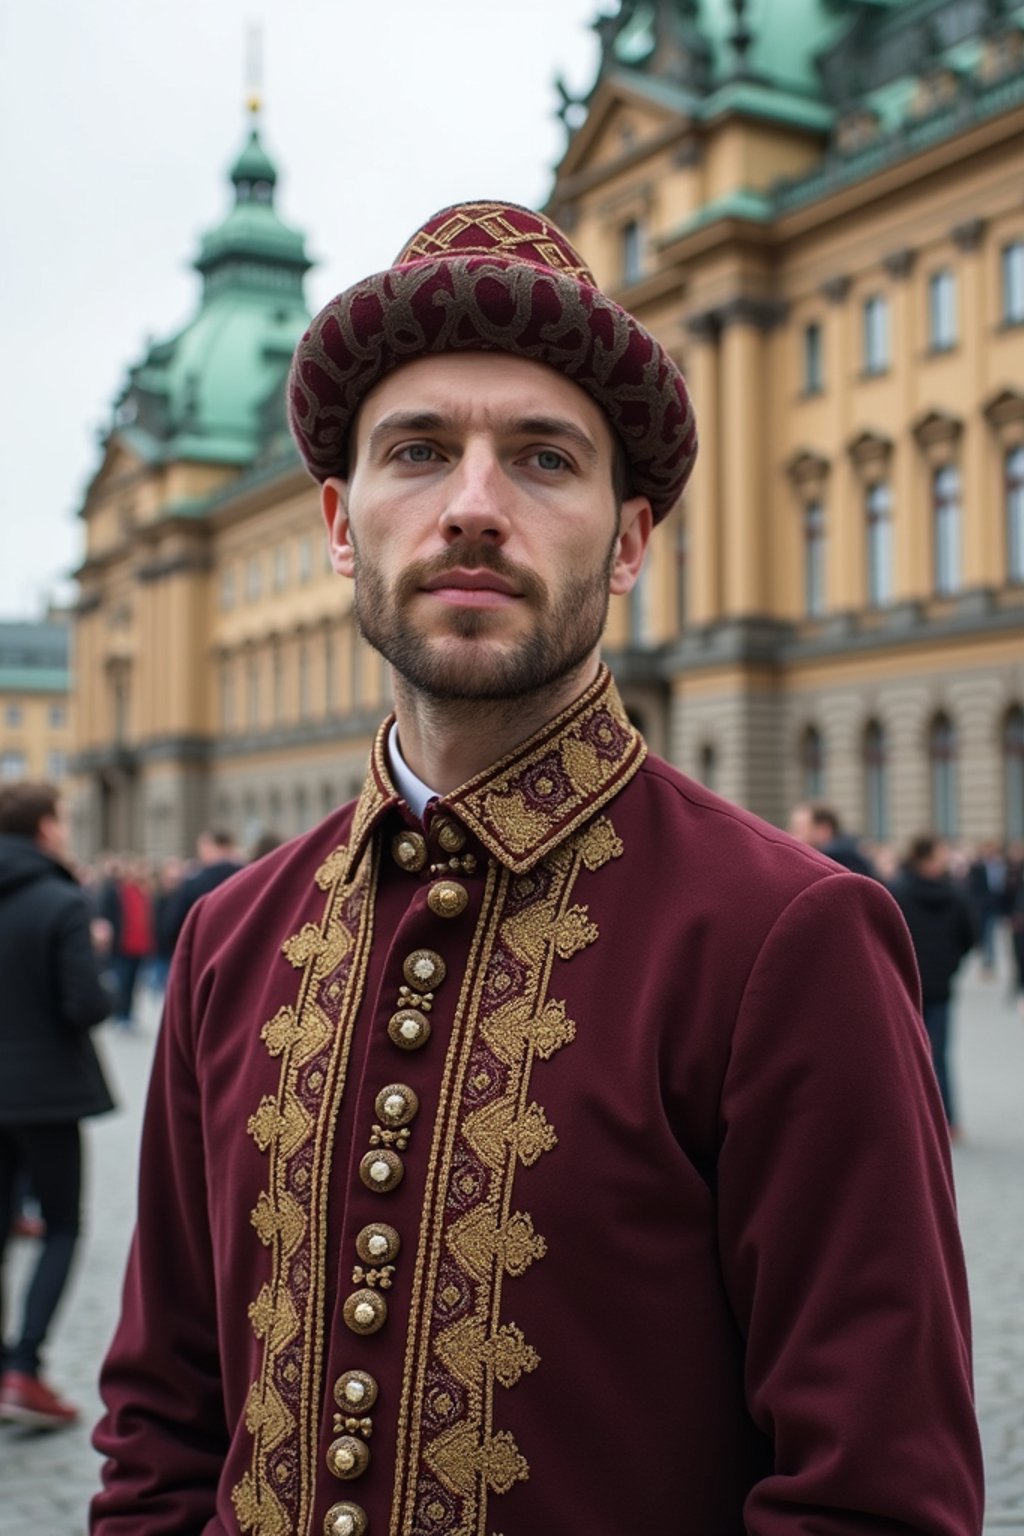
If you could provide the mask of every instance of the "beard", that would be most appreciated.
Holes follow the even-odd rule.
[[[617,529],[599,567],[569,576],[555,595],[541,577],[511,561],[492,545],[451,546],[441,556],[409,566],[390,591],[378,567],[361,557],[353,541],[355,564],[354,611],[362,637],[385,658],[409,687],[434,700],[493,702],[520,700],[564,679],[583,664],[599,642],[607,619],[610,579],[617,539]],[[454,608],[445,617],[445,635],[427,636],[410,620],[409,608],[425,582],[454,569],[486,569],[514,583],[521,603],[527,605],[536,617],[530,632],[517,639],[492,639],[497,614],[489,609]]]

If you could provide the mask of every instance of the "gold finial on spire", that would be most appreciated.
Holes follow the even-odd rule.
[[[262,28],[258,22],[250,22],[247,27],[246,36],[246,101],[247,109],[254,119],[258,117],[262,106]]]

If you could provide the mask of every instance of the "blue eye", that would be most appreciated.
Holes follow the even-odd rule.
[[[567,462],[562,454],[554,450],[539,450],[535,457],[539,468],[549,471],[556,471],[565,467]]]
[[[428,445],[424,443],[413,443],[402,450],[403,454],[410,462],[419,463],[429,462],[433,456],[434,450]]]

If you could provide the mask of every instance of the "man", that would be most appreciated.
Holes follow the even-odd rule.
[[[55,788],[45,784],[19,783],[0,788],[0,1201],[0,1271],[15,1205],[19,1171],[24,1173],[39,1204],[43,1225],[40,1247],[9,1346],[1,1349],[0,1418],[42,1428],[58,1428],[77,1419],[77,1409],[41,1379],[41,1357],[55,1311],[65,1290],[79,1234],[81,1185],[81,1119],[111,1110],[113,1103],[88,1031],[111,1011],[92,944],[87,902],[68,867],[69,832]]]
[[[195,903],[243,867],[231,834],[224,829],[214,828],[201,831],[196,842],[197,863],[181,880],[169,898],[157,935],[159,950],[168,954],[173,951],[185,919]]]
[[[971,1401],[966,1299],[941,1113],[914,1004],[914,960],[892,901],[646,754],[598,657],[608,595],[630,590],[652,527],[677,501],[696,448],[684,382],[657,342],[601,293],[560,230],[524,208],[477,203],[443,211],[419,231],[396,265],[329,303],[298,347],[290,383],[293,430],[321,491],[334,568],[354,581],[359,624],[393,667],[397,713],[378,734],[362,796],[198,905],[176,953],[144,1137],[140,1217],[121,1323],[104,1371],[106,1486],[93,1505],[93,1536],[250,1532],[263,1536],[568,1536],[723,1536],[892,1531],[977,1536],[980,1468]]]
[[[852,872],[878,879],[874,865],[854,837],[844,832],[837,813],[825,805],[802,802],[794,807],[790,815],[789,830],[790,834]]]
[[[978,931],[968,899],[949,879],[948,847],[931,835],[922,835],[912,840],[901,874],[890,887],[907,923],[920,972],[922,995],[922,1011],[945,1115],[952,1139],[957,1140],[960,1135],[949,1066],[950,1015],[953,978],[978,939]]]

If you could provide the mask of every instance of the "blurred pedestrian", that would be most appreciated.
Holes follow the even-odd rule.
[[[153,895],[153,927],[154,951],[148,973],[153,991],[162,996],[166,988],[171,959],[177,934],[176,904],[185,872],[184,861],[176,856],[169,856],[163,860],[157,872]]]
[[[959,1129],[949,1063],[952,981],[963,960],[977,942],[978,930],[968,897],[950,880],[947,847],[933,836],[923,834],[912,841],[901,873],[890,887],[910,930],[921,979],[923,1015],[943,1105],[952,1139],[958,1139]]]
[[[850,871],[877,879],[878,873],[873,863],[856,838],[843,831],[839,816],[832,808],[818,803],[800,802],[792,810],[789,822],[790,834],[807,845],[813,847]]]
[[[981,845],[976,856],[969,864],[966,879],[967,890],[974,908],[979,937],[983,974],[990,978],[996,974],[998,928],[1000,923],[1008,914],[1008,872],[1006,856],[998,842],[988,841]]]
[[[172,950],[189,911],[199,899],[245,866],[238,852],[232,835],[226,830],[213,828],[202,831],[197,840],[197,865],[182,881],[170,904],[167,920],[166,935]]]
[[[68,867],[69,831],[55,788],[45,784],[21,783],[0,790],[0,973],[3,988],[0,1033],[0,1272],[21,1172],[28,1176],[45,1228],[18,1324],[8,1344],[1,1347],[0,1418],[42,1427],[57,1427],[75,1420],[78,1411],[40,1378],[41,1354],[57,1307],[66,1286],[79,1233],[81,1186],[80,1119],[111,1110],[113,1102],[88,1031],[111,1010],[91,938],[88,903]]]
[[[96,895],[96,911],[110,926],[109,966],[115,982],[115,1022],[124,1029],[133,1029],[136,989],[143,964],[155,951],[152,902],[147,869],[143,861],[130,854],[108,861],[105,877]]]

